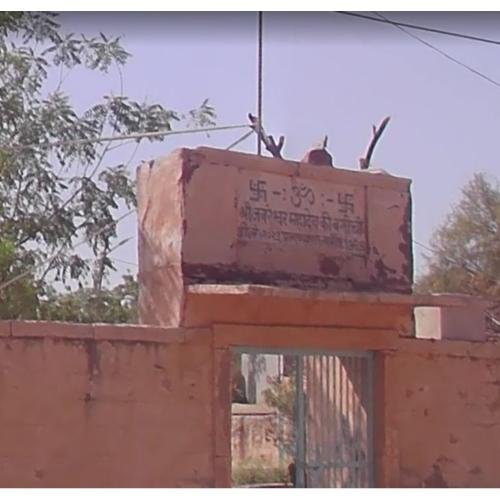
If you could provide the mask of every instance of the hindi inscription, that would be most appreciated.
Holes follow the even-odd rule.
[[[341,253],[364,256],[367,252],[364,188],[326,183],[317,180],[297,178],[272,174],[255,174],[242,172],[238,201],[238,232],[237,236],[240,241],[260,241],[264,242],[322,247]]]

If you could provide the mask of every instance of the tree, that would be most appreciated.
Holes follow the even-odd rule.
[[[97,291],[92,288],[83,288],[74,292],[58,294],[53,292],[49,293],[47,299],[40,304],[40,316],[47,320],[76,322],[81,323],[138,323],[137,308],[138,284],[134,277],[130,275],[125,275],[122,282],[111,289],[105,289]]]
[[[427,271],[417,284],[419,291],[448,292],[465,293],[490,297],[500,297],[500,245],[500,190],[498,182],[482,174],[475,174],[473,178],[462,190],[462,198],[447,217],[444,223],[434,232],[430,245],[432,253],[427,256]]]
[[[269,387],[263,391],[263,394],[266,405],[276,410],[283,420],[283,425],[277,429],[273,430],[275,443],[282,447],[288,457],[291,458],[295,456],[295,415],[296,411],[295,407],[296,401],[295,372],[295,368],[291,377],[268,377]]]
[[[431,253],[426,256],[427,262],[426,272],[417,282],[416,290],[420,292],[440,292],[463,293],[500,300],[500,187],[498,181],[480,173],[474,175],[462,190],[462,197],[447,217],[444,223],[434,233],[430,243]],[[497,329],[495,317],[498,317],[498,306],[494,306],[488,316],[492,325]]]
[[[64,81],[73,69],[106,73],[115,68],[122,80],[122,68],[131,56],[122,46],[119,38],[77,36],[63,33],[55,13],[7,13],[0,17],[0,318],[67,317],[91,318],[98,309],[94,300],[114,300],[130,283],[129,278],[118,288],[104,290],[106,279],[114,269],[110,253],[124,242],[116,240],[119,214],[134,209],[136,204],[134,183],[127,173],[130,161],[112,162],[108,153],[127,144],[135,143],[135,153],[141,141],[95,142],[94,138],[171,130],[173,123],[183,121],[193,126],[214,124],[215,112],[206,100],[197,108],[184,115],[166,108],[162,104],[135,101],[123,95],[104,95],[102,100],[82,112],[77,111],[64,91]],[[84,259],[75,244],[89,247],[91,256]],[[56,70],[59,79],[54,88],[50,88],[50,78]],[[72,303],[75,307],[71,316],[67,310]],[[54,310],[56,302],[63,308],[60,312]],[[95,311],[81,312],[87,305]],[[61,288],[72,297],[62,297]],[[151,142],[163,137],[149,137]]]
[[[10,30],[15,29],[17,23],[21,18],[24,14],[21,12],[9,12],[3,11],[5,12],[0,12],[0,32],[4,34],[8,34]]]

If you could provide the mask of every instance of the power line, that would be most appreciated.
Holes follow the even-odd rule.
[[[360,14],[352,12],[342,11],[337,11],[338,14],[350,16],[382,23],[391,24],[412,29],[435,33],[443,35],[466,39],[489,44],[500,45],[500,41],[456,32],[452,32],[444,30],[417,25],[407,23],[392,21],[371,16],[364,14]]]
[[[500,42],[492,40],[482,39],[475,37],[448,32],[441,30],[426,29],[422,27],[395,22],[385,17],[378,12],[374,12],[380,19],[344,12],[339,13],[346,14],[391,24],[406,34],[440,54],[455,63],[463,67],[474,74],[482,78],[500,88],[500,83],[491,78],[450,55],[414,34],[408,31],[405,27],[416,29],[421,29],[427,31],[432,31],[437,33],[460,37],[494,44],[500,45]],[[452,264],[464,269],[467,272],[473,276],[477,276],[477,271],[471,268],[470,264],[465,261],[462,264],[444,255],[445,260]],[[486,312],[486,316],[495,326],[500,327],[500,321],[490,312]],[[413,239],[415,244],[436,255],[437,251]]]
[[[12,146],[0,146],[4,151],[13,151],[13,152],[25,149],[38,148],[42,149],[46,148],[49,149],[55,147],[107,142],[131,139],[138,139],[165,136],[186,134],[217,131],[237,129],[249,128],[249,124],[244,124],[240,125],[231,125],[225,126],[207,127],[192,129],[174,130],[176,131],[168,130],[128,134],[113,136],[105,136],[87,139],[82,139],[57,141],[45,144],[16,145]]]
[[[12,278],[0,284],[0,292],[4,289],[28,275],[33,271],[37,270],[41,266],[48,263],[48,267],[46,271],[50,270],[55,260],[60,254],[64,248],[62,245],[52,256],[37,264],[28,267],[28,269]],[[97,236],[106,230],[124,219],[129,216],[133,213],[135,213],[135,208],[127,212],[114,221],[104,226],[98,230],[94,235]],[[85,238],[69,248],[69,250],[73,250],[85,243],[86,243]]]
[[[471,269],[470,269],[467,263],[461,264],[453,259],[452,259],[447,256],[443,256],[441,255],[447,262],[453,265],[457,266],[466,270],[468,272],[473,273],[475,272]],[[436,250],[429,247],[413,239],[413,243],[414,243],[422,248],[427,251],[435,255],[438,255],[438,252]]]
[[[500,87],[500,82],[493,79],[481,72],[450,55],[441,49],[438,48],[414,34],[410,32],[395,22],[390,20],[379,13],[375,12],[375,14],[388,23],[392,24],[396,28],[423,44],[429,48],[437,52],[449,60],[457,64],[483,79],[496,86],[496,87]]]
[[[129,261],[114,257],[115,256],[112,256],[108,257],[112,260],[125,264],[130,265],[137,267],[138,267],[138,263]]]
[[[445,255],[441,255],[438,251],[413,239],[413,242],[427,251],[435,255],[440,255],[445,260],[449,263],[464,269],[472,275],[476,275],[477,273],[471,266],[468,262],[464,261],[462,264],[454,259],[451,258]]]
[[[242,142],[255,132],[253,131],[255,130],[251,130],[229,145],[226,149],[226,150],[230,150]]]
[[[436,251],[429,247],[413,239],[413,243],[432,253],[437,253]]]

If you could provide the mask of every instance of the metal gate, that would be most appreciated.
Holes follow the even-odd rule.
[[[294,385],[292,445],[293,461],[291,465],[293,472],[292,482],[294,487],[373,487],[373,463],[372,432],[373,422],[372,405],[373,364],[372,353],[365,351],[349,351],[345,352],[329,351],[287,350],[240,348],[238,352],[251,355],[253,359],[260,354],[272,354],[279,355],[288,377]]]
[[[347,352],[331,354],[297,355],[296,386],[296,487],[367,487],[372,485],[372,405],[371,386],[373,378],[371,356],[365,352]]]

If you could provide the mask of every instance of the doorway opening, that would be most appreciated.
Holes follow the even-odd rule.
[[[373,357],[370,351],[319,351],[304,349],[273,349],[244,347],[232,349],[232,396],[231,421],[232,485],[238,487],[373,487],[373,390]]]

